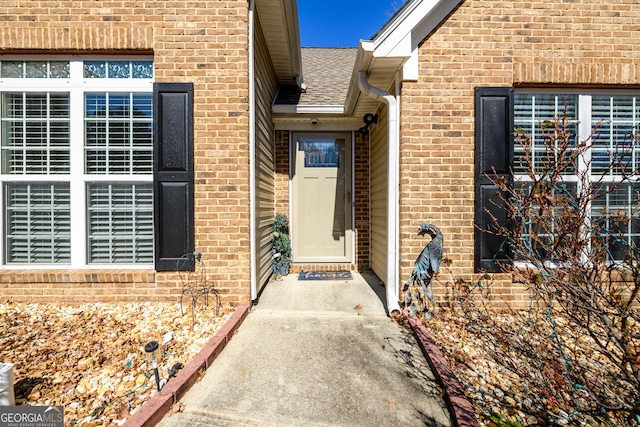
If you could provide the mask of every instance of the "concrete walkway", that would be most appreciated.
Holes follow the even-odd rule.
[[[384,289],[375,275],[354,273],[353,281],[298,281],[296,275],[290,275],[282,281],[268,283],[257,305],[203,377],[181,400],[185,411],[164,417],[159,426],[368,426],[451,426],[450,417],[430,369],[415,339],[387,317],[383,303]]]

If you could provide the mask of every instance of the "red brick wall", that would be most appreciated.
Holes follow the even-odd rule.
[[[196,248],[203,253],[209,277],[221,291],[225,303],[247,303],[250,298],[250,242],[248,114],[248,4],[246,0],[188,1],[107,1],[89,0],[55,1],[12,0],[2,2],[0,9],[0,45],[5,53],[43,53],[50,56],[56,53],[127,54],[153,54],[157,82],[194,82],[195,196],[195,218]],[[144,300],[173,299],[180,293],[181,285],[176,274],[132,271],[124,273],[124,278],[109,271],[83,272],[27,272],[16,274],[8,270],[1,272],[0,293],[18,300],[52,299],[61,300]]]
[[[289,179],[290,138],[290,131],[276,131],[275,142],[275,162],[276,176],[275,180],[276,204],[276,213],[280,213],[290,216],[290,207],[289,200],[290,196]]]
[[[370,268],[370,203],[370,144],[369,137],[361,135],[359,132],[355,132],[354,163],[354,193],[355,241],[356,249],[355,254],[356,258],[354,264],[358,270],[364,270]]]
[[[551,85],[568,87],[638,87],[640,82],[640,3],[634,0],[545,2],[541,1],[496,1],[466,0],[419,48],[419,78],[417,82],[405,82],[402,87],[401,174],[403,184],[401,190],[402,200],[413,199],[414,203],[401,205],[401,277],[408,277],[417,256],[426,242],[414,236],[418,221],[427,220],[441,227],[445,237],[446,256],[453,261],[451,271],[456,276],[473,279],[474,247],[474,88],[478,86],[500,86],[547,87]],[[506,277],[497,276],[496,285],[507,299],[526,302],[526,295]],[[441,273],[440,280],[449,280],[449,276],[445,268]]]

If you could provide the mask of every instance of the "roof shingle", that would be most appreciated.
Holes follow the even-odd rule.
[[[357,48],[301,48],[301,54],[304,82],[307,86],[306,92],[301,93],[297,87],[282,87],[275,103],[279,105],[344,105],[357,52]]]

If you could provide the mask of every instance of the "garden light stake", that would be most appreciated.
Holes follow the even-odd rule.
[[[159,343],[156,341],[150,341],[145,345],[144,350],[147,354],[148,357],[152,364],[154,371],[155,380],[157,385],[157,390],[160,391],[161,389],[158,368],[157,355],[157,351],[159,347]]]

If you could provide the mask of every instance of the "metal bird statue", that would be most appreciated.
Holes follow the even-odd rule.
[[[431,237],[431,240],[424,248],[416,260],[414,269],[411,275],[405,284],[403,290],[405,294],[405,306],[409,311],[409,316],[424,315],[426,319],[435,316],[436,303],[430,285],[434,276],[439,270],[443,255],[444,247],[444,240],[442,232],[434,225],[427,223],[420,225],[418,235],[423,236],[428,233]]]

